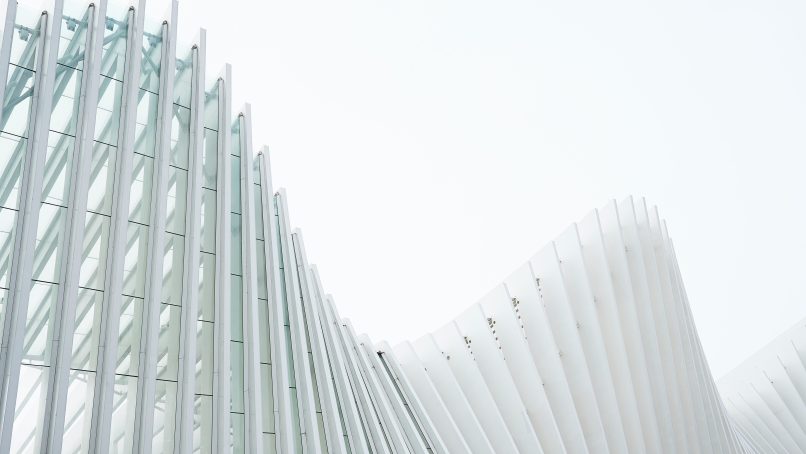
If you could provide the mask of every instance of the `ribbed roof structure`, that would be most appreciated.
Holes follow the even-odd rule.
[[[12,0],[6,3],[0,56],[0,254],[0,452],[27,453],[651,453],[803,452],[806,445],[803,329],[792,331],[757,359],[761,365],[726,379],[721,398],[705,360],[668,232],[656,209],[631,198],[593,212],[553,241],[475,305],[436,332],[392,348],[359,335],[340,315],[307,257],[301,233],[292,229],[285,192],[273,188],[268,151],[253,144],[250,106],[233,111],[230,67],[212,74],[205,63],[205,31],[189,47],[176,46],[177,2],[173,2],[169,17],[147,20],[143,0],[131,5],[55,1],[46,11],[32,11]]]

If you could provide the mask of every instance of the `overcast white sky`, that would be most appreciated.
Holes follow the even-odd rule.
[[[233,63],[235,107],[245,100],[253,104],[255,144],[269,144],[276,184],[288,189],[292,221],[303,230],[310,259],[318,264],[326,289],[335,296],[340,312],[376,340],[410,340],[440,326],[471,304],[570,224],[610,199],[635,194],[659,205],[673,235],[700,336],[717,378],[806,314],[806,27],[806,3],[799,1],[677,1],[673,2],[609,1],[521,1],[349,0],[321,2],[207,0],[180,2],[181,34],[190,39],[199,25],[208,28],[208,60],[214,71],[225,61]]]

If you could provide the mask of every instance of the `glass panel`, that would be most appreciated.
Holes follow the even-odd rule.
[[[218,132],[204,128],[204,143],[202,161],[203,180],[202,183],[203,187],[211,189],[217,189],[217,164],[218,136]]]
[[[96,142],[93,146],[93,153],[90,171],[90,182],[87,206],[88,211],[111,216],[111,207],[113,195],[114,173],[116,154],[116,148],[99,142]]]
[[[262,410],[262,432],[274,432],[275,428],[274,413],[274,401],[272,381],[272,366],[268,364],[260,364],[261,378],[261,393],[263,401]]]
[[[118,352],[118,362],[116,370],[117,374],[138,375],[140,338],[141,334],[143,301],[141,298],[123,297],[120,318]]]
[[[19,384],[16,401],[16,407],[10,452],[17,453],[23,453],[34,452],[37,440],[41,435],[41,429],[47,394],[48,368],[23,364],[20,369]]]
[[[196,396],[194,404],[193,452],[201,454],[212,454],[212,434],[213,430],[212,423],[212,397],[208,396]]]
[[[219,89],[219,84],[217,80],[211,92],[205,93],[205,112],[204,127],[217,131],[219,130],[219,119],[218,115],[219,103],[218,95]]]
[[[268,299],[268,285],[266,269],[266,265],[265,242],[262,240],[256,240],[256,250],[257,282],[257,297],[265,300]]]
[[[104,32],[103,57],[102,62],[101,74],[121,81],[123,77],[126,52],[127,24],[128,13],[120,13],[120,17],[107,17]]]
[[[7,209],[0,208],[0,288],[9,288],[9,282],[10,270],[14,241],[14,227],[16,216],[16,211]]]
[[[73,334],[72,355],[71,368],[92,371],[97,371],[97,358],[100,330],[101,313],[103,301],[103,292],[83,288],[79,290],[76,308],[75,323]]]
[[[153,170],[154,159],[149,157],[134,153],[132,165],[133,178],[132,176],[129,207],[129,220],[142,224],[150,224],[151,204],[151,195],[154,189]]]
[[[175,419],[177,383],[169,381],[156,380],[152,446],[151,453],[169,453],[173,452],[175,427]]]
[[[182,288],[183,270],[184,248],[184,238],[180,236],[166,233],[165,238],[163,266],[163,283],[162,298],[164,303],[179,306],[182,304]]]
[[[110,453],[130,453],[132,449],[134,426],[134,418],[137,395],[137,377],[132,377],[124,375],[116,375],[113,393],[113,411],[111,423],[110,449]]]
[[[122,95],[122,82],[108,77],[101,77],[99,89],[99,95],[98,106],[96,110],[95,131],[94,139],[107,144],[117,146],[118,134],[120,119],[120,114]]]
[[[31,288],[26,323],[22,360],[24,364],[31,364],[49,366],[51,361],[50,355],[55,304],[58,290],[58,285],[33,281]]]
[[[64,22],[60,28],[60,35],[58,63],[65,66],[79,69],[83,68],[83,63],[85,56],[86,36],[87,28],[88,10],[87,5],[82,2],[68,2],[64,9],[62,19]]]
[[[263,447],[264,453],[269,454],[277,454],[276,447],[276,435],[273,433],[267,433],[263,432]]]
[[[81,87],[82,71],[63,65],[56,65],[56,78],[54,87],[52,111],[50,125],[50,130],[60,132],[74,136],[76,133],[76,125],[78,117],[79,100],[81,92]]]
[[[44,175],[43,180],[42,201],[63,206],[67,206],[67,197],[70,185],[71,166],[74,147],[74,138],[70,136],[65,135],[55,132],[49,132]]]
[[[71,370],[69,374],[69,384],[65,416],[62,452],[67,454],[88,452],[89,438],[90,433],[89,428],[91,420],[95,380],[95,373]]]
[[[168,180],[167,199],[166,230],[180,235],[185,235],[187,192],[187,171],[169,165],[168,170]]]
[[[200,243],[201,251],[211,253],[215,253],[216,235],[216,199],[217,195],[216,191],[206,189],[202,189],[201,198],[201,227],[200,225],[201,234]]]
[[[147,262],[148,227],[131,222],[129,222],[127,233],[127,244],[124,262],[123,294],[143,298],[144,296],[145,274]]]
[[[185,107],[173,104],[173,116],[171,126],[171,142],[172,150],[170,164],[184,169],[188,169],[188,161],[190,118],[190,109]]]
[[[63,247],[64,225],[67,208],[43,203],[40,207],[33,267],[33,279],[44,281],[58,283],[61,264],[61,252]]]
[[[245,438],[244,429],[244,415],[237,413],[231,413],[231,446],[233,454],[238,454],[245,453],[244,436]]]
[[[255,209],[254,213],[255,223],[255,235],[257,239],[261,240],[265,239],[264,234],[263,204],[261,195],[261,187],[258,185],[254,185],[254,199]]]
[[[211,254],[200,253],[199,280],[199,301],[198,308],[199,312],[198,316],[199,320],[214,321],[215,301],[215,256]]]
[[[242,275],[242,244],[241,215],[237,214],[233,214],[231,217],[232,242],[231,243],[231,274]]]
[[[213,375],[214,343],[214,324],[210,322],[197,321],[196,369],[195,394],[213,395]]]
[[[233,275],[231,278],[231,296],[230,300],[231,314],[231,340],[243,342],[243,322],[242,281],[241,277]]]
[[[157,358],[157,378],[160,380],[170,380],[174,381],[178,380],[178,363],[179,337],[181,322],[181,308],[176,306],[161,304],[159,318],[159,334]]]
[[[103,215],[91,213],[87,213],[85,227],[83,251],[79,282],[81,286],[98,290],[104,290],[104,285],[106,261],[110,229],[110,218]]]
[[[236,157],[231,157],[231,177],[232,175],[231,184],[232,195],[231,202],[231,211],[234,213],[241,213],[241,179],[240,158]]]
[[[27,5],[23,4],[18,6],[15,21],[15,30],[12,34],[12,38],[10,62],[30,69],[36,69],[37,54],[38,52],[37,43],[39,35],[40,24],[42,13]]]
[[[143,53],[141,67],[140,87],[157,94],[159,90],[159,80],[161,60],[162,36],[161,38],[162,26],[153,26],[150,31],[143,32],[143,46],[142,51]]]
[[[10,65],[2,113],[0,117],[0,129],[6,132],[23,137],[28,137],[28,124],[32,101],[34,78],[34,72],[17,66]]]
[[[177,59],[176,64],[176,74],[174,84],[174,103],[186,107],[190,108],[192,75],[193,75],[192,66],[193,59],[196,54],[196,50],[192,49],[185,59]]]
[[[135,152],[141,154],[153,157],[156,144],[158,105],[158,95],[142,89],[138,93],[138,102],[135,129]]]
[[[269,327],[269,302],[263,299],[257,299],[259,321],[258,322],[259,332],[258,331],[260,346],[259,352],[260,356],[260,362],[262,363],[271,364],[271,351]]]
[[[241,142],[242,138],[240,134],[240,124],[241,116],[239,115],[233,124],[231,129],[232,133],[231,144],[231,154],[234,156],[241,156],[241,152],[242,144]]]
[[[231,412],[243,413],[244,411],[244,349],[244,344],[241,342],[230,341],[231,367]]]
[[[27,144],[27,140],[5,133],[0,133],[0,206],[5,208],[18,209],[18,202],[19,190],[21,182],[21,173]]]

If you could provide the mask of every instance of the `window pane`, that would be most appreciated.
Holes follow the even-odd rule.
[[[148,227],[131,222],[129,222],[127,233],[127,248],[124,261],[123,294],[143,298],[144,296],[145,274],[147,263]]]
[[[142,89],[138,93],[138,102],[135,129],[135,152],[141,154],[153,157],[156,143],[158,104],[158,95]]]
[[[266,269],[265,241],[261,240],[256,240],[256,250],[257,282],[257,297],[265,300],[268,299],[268,285]]]
[[[217,153],[218,147],[218,132],[204,128],[204,146],[202,159],[203,163],[203,173],[204,177],[202,183],[203,187],[211,189],[217,189],[217,161],[218,157]]]
[[[78,117],[78,109],[79,105],[78,100],[80,98],[82,77],[83,72],[60,64],[56,66],[56,79],[54,88],[52,109],[50,126],[50,130],[59,132],[73,136],[76,135],[76,125]]]
[[[16,218],[16,211],[2,208],[0,208],[0,288],[9,288],[9,282],[10,270],[14,241],[14,226]]]
[[[40,207],[33,267],[33,279],[44,281],[58,283],[61,264],[61,252],[63,247],[64,225],[67,208],[43,203]]]
[[[186,214],[187,192],[187,171],[169,165],[168,170],[168,180],[167,199],[166,230],[180,235],[185,235]]]
[[[217,192],[203,187],[201,195],[201,218],[200,235],[201,233],[200,243],[201,251],[211,253],[215,253],[216,237],[216,202]]]
[[[241,277],[233,275],[231,279],[231,296],[230,300],[231,314],[231,340],[243,342],[243,321],[242,282]]]
[[[39,33],[39,26],[41,15],[38,11],[24,4],[18,6],[16,17],[14,23],[21,27],[12,33],[11,55],[10,62],[30,69],[36,69],[36,59],[38,51],[37,44]]]
[[[18,198],[21,179],[21,174],[27,143],[27,139],[23,139],[6,133],[0,133],[0,206],[5,208],[18,209]]]
[[[242,236],[241,215],[237,214],[233,214],[231,217],[231,229],[232,233],[231,248],[231,273],[233,274],[242,275]]]
[[[89,437],[90,433],[89,428],[91,419],[95,380],[95,373],[82,371],[70,370],[69,375],[69,380],[63,439],[62,452],[69,453],[88,452]]]
[[[140,339],[142,322],[143,302],[142,298],[123,297],[120,316],[118,350],[118,364],[116,369],[116,373],[136,376],[138,372]]]
[[[103,302],[103,292],[81,288],[79,292],[77,301],[73,337],[71,368],[92,371],[97,371],[97,357],[100,332],[101,311]]]
[[[73,157],[74,143],[73,137],[55,132],[49,132],[44,175],[43,180],[42,201],[63,206],[67,206],[67,198],[70,185],[71,166]]]
[[[190,110],[189,108],[173,104],[173,116],[171,126],[171,140],[172,150],[170,164],[184,169],[188,169],[189,132],[190,124]]]
[[[213,430],[212,423],[212,396],[196,396],[194,404],[194,416],[193,420],[194,424],[193,433],[193,452],[201,454],[212,454],[212,434]]]
[[[88,212],[86,217],[82,258],[79,282],[80,286],[98,290],[104,290],[104,285],[106,261],[106,255],[108,251],[108,245],[110,229],[110,218],[104,215],[96,214]]]
[[[93,212],[106,215],[111,217],[111,208],[114,186],[114,172],[116,156],[116,148],[96,141],[93,147],[93,153],[90,171],[90,183],[88,195],[87,210]]]
[[[176,64],[176,74],[174,84],[174,103],[186,107],[190,107],[191,90],[192,68],[193,58],[196,53],[196,49],[192,49],[185,59],[177,59]]]
[[[80,2],[75,3],[68,2],[63,13],[62,21],[64,22],[60,28],[60,34],[58,63],[65,66],[79,69],[83,68],[86,41],[88,12],[87,5]]]
[[[183,273],[184,245],[184,237],[166,233],[165,238],[163,266],[163,281],[162,298],[164,303],[178,306],[182,304],[182,287]]]
[[[38,282],[33,282],[30,293],[25,331],[22,362],[26,364],[49,366],[51,361],[50,355],[55,304],[58,289],[58,285]]]
[[[47,392],[48,368],[23,364],[20,369],[19,384],[17,392],[16,407],[11,444],[11,453],[22,453],[33,452],[36,439],[40,437]]]
[[[128,14],[123,12],[119,17],[107,17],[105,25],[104,35],[103,54],[101,74],[118,80],[122,80],[124,68],[126,50],[127,28],[126,21]]]
[[[153,174],[153,158],[137,154],[133,155],[132,169],[133,175],[131,183],[129,210],[129,220],[142,224],[148,225],[150,221],[151,207],[151,195],[154,187]]]
[[[211,254],[201,253],[200,256],[199,279],[199,293],[198,316],[199,320],[214,321],[215,307],[215,256]]]
[[[159,318],[159,333],[157,359],[157,378],[161,380],[170,380],[174,381],[178,380],[178,359],[179,337],[181,322],[181,308],[176,306],[161,304]]]
[[[2,131],[23,137],[28,137],[29,116],[31,110],[34,79],[34,72],[14,65],[9,65],[8,83],[6,87],[5,97],[3,104],[2,116],[0,116],[0,128]]]
[[[151,453],[172,453],[174,445],[176,400],[177,388],[177,383],[169,381],[156,380],[152,446]]]
[[[150,30],[145,31],[143,35],[141,74],[140,81],[140,87],[155,93],[159,92],[159,80],[161,60],[162,39],[161,35],[162,31],[162,27],[158,25],[148,27]]]
[[[94,139],[107,144],[117,146],[118,135],[122,94],[122,82],[108,77],[101,77],[99,89],[99,95],[98,106],[96,110],[95,129]]]
[[[240,158],[236,157],[231,157],[231,173],[232,177],[231,182],[231,189],[232,193],[231,204],[231,211],[234,213],[241,213],[241,179]]]
[[[210,322],[197,321],[196,357],[196,380],[195,384],[196,388],[195,393],[198,394],[213,395],[213,389],[214,329],[214,324]]]
[[[137,395],[137,377],[132,377],[124,375],[116,375],[113,393],[113,411],[111,425],[110,447],[109,451],[112,453],[128,453],[132,451],[132,446],[134,426],[134,417]]]
[[[231,412],[244,413],[244,389],[243,385],[244,373],[244,344],[241,342],[230,341],[231,367]]]

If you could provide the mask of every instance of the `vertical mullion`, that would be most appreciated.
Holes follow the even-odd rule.
[[[293,234],[295,251],[297,255],[297,271],[304,303],[302,310],[305,311],[308,328],[310,347],[314,361],[315,374],[320,406],[322,411],[328,450],[330,452],[345,453],[346,449],[341,430],[341,423],[334,389],[324,343],[322,337],[321,324],[317,301],[318,299],[314,291],[311,276],[301,232],[298,230]]]
[[[349,441],[353,452],[369,452],[370,448],[364,435],[360,414],[351,389],[344,353],[338,343],[337,325],[338,321],[331,318],[324,301],[321,296],[321,284],[317,274],[314,269],[312,273],[316,288],[320,296],[316,302],[322,316],[321,328],[323,332],[326,344],[329,348],[329,360],[332,366],[334,382],[338,388],[338,396],[342,413],[345,417]]]
[[[311,373],[305,336],[305,328],[301,311],[301,297],[296,276],[296,260],[294,255],[292,235],[290,229],[285,191],[281,188],[279,198],[280,241],[283,255],[284,275],[286,286],[286,302],[288,310],[291,333],[293,355],[298,397],[302,396],[298,401],[300,409],[300,429],[303,436],[303,444],[311,452],[318,452],[322,446],[318,431],[318,426],[315,414],[315,405],[311,377]]]
[[[370,441],[374,446],[374,452],[386,453],[390,452],[384,432],[379,419],[376,414],[369,391],[364,385],[356,356],[356,352],[348,338],[346,324],[338,318],[334,302],[328,298],[325,310],[330,312],[330,316],[336,325],[335,329],[339,344],[335,348],[341,348],[346,358],[345,364],[353,384],[354,394],[357,398],[359,413],[371,437]]]
[[[39,33],[37,46],[40,56],[34,78],[34,87],[31,110],[28,120],[29,139],[27,145],[20,190],[19,210],[15,223],[15,237],[10,276],[8,298],[0,348],[0,369],[2,373],[0,389],[0,452],[9,452],[16,409],[16,401],[24,339],[33,263],[41,197],[48,131],[52,101],[52,95],[63,5],[61,0],[57,0],[51,17],[44,11],[39,19]]]
[[[241,141],[240,172],[242,227],[241,237],[242,241],[242,282],[243,302],[242,320],[244,331],[244,359],[245,365],[243,390],[246,415],[245,434],[248,452],[263,453],[262,432],[262,400],[260,384],[260,363],[258,322],[259,316],[257,294],[257,286],[255,237],[253,165],[251,106],[247,104],[238,119],[241,123],[239,137]]]
[[[0,104],[5,98],[5,94],[7,77],[10,60],[11,48],[14,30],[14,26],[17,8],[17,1],[7,1],[3,31],[2,42],[0,42]]]
[[[189,172],[187,196],[186,226],[182,294],[182,308],[179,353],[178,389],[176,419],[177,435],[174,439],[174,451],[181,454],[191,453],[193,446],[193,422],[195,395],[196,341],[196,330],[198,306],[200,246],[200,221],[202,181],[203,123],[205,102],[204,81],[206,38],[206,32],[201,29],[197,44],[192,49],[192,64],[190,121]]]
[[[59,291],[56,302],[56,328],[52,351],[55,356],[51,374],[51,385],[48,392],[44,437],[42,452],[58,454],[62,448],[66,400],[69,386],[69,372],[71,360],[74,324],[81,264],[83,257],[83,248],[90,165],[92,160],[93,134],[95,127],[95,112],[97,108],[103,38],[103,21],[106,16],[107,0],[100,0],[96,6],[89,6],[86,54],[82,76],[75,145],[71,170],[69,199],[65,222],[66,227],[65,252],[62,257]]]
[[[263,220],[266,273],[269,289],[269,332],[271,347],[272,371],[272,381],[274,401],[276,444],[277,452],[288,453],[293,452],[294,442],[293,427],[291,423],[291,402],[289,376],[289,359],[286,354],[287,348],[283,320],[280,267],[278,238],[274,221],[275,213],[272,188],[271,171],[267,148],[265,148],[258,156],[260,168],[261,186],[261,197]]]
[[[231,215],[231,180],[230,159],[231,137],[229,123],[231,108],[231,67],[227,64],[219,81],[218,142],[216,244],[216,274],[215,323],[215,345],[213,378],[214,382],[213,412],[215,420],[213,434],[213,452],[229,452],[230,408],[230,307]]]
[[[170,136],[173,106],[173,87],[175,75],[177,14],[177,1],[173,0],[171,4],[171,17],[169,22],[163,22],[161,29],[162,40],[157,117],[156,125],[157,130],[154,154],[154,169],[149,226],[148,251],[146,263],[145,297],[143,307],[143,316],[144,324],[140,341],[140,354],[135,420],[134,452],[146,452],[151,450],[152,443],[158,345],[162,297],[164,240],[165,235],[166,213],[167,178],[169,158],[171,150]]]
[[[123,271],[129,215],[129,203],[135,136],[134,137],[142,51],[141,46],[143,35],[145,0],[139,0],[137,9],[130,7],[128,17],[126,56],[124,65],[123,92],[120,121],[120,145],[117,150],[115,169],[108,251],[106,262],[98,354],[98,369],[93,398],[93,412],[90,432],[91,436],[89,452],[94,454],[108,452],[112,417],[120,312],[122,301]]]

